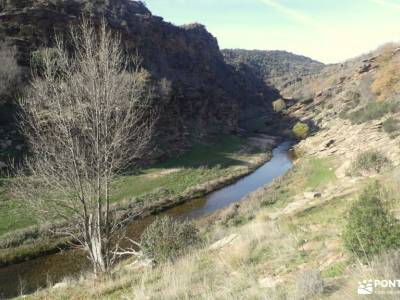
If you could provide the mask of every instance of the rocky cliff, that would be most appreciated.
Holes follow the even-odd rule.
[[[164,21],[161,17],[153,16],[143,3],[138,1],[124,0],[1,0],[0,4],[0,41],[4,44],[15,46],[17,50],[17,60],[24,74],[29,74],[29,68],[31,53],[41,47],[51,47],[55,33],[64,35],[72,25],[78,24],[82,15],[88,15],[98,21],[103,15],[111,28],[121,34],[125,48],[130,52],[138,52],[143,59],[143,65],[150,73],[154,82],[160,87],[158,104],[161,110],[157,133],[155,140],[158,146],[154,157],[161,158],[170,155],[187,147],[195,140],[202,139],[221,132],[237,132],[240,126],[240,120],[246,119],[247,115],[254,112],[268,114],[271,100],[277,96],[277,92],[267,87],[259,80],[245,80],[235,68],[225,63],[216,39],[202,25],[196,24],[178,27]],[[3,107],[2,111],[9,115],[8,111]]]

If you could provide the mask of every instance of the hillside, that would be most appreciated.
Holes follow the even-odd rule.
[[[13,56],[9,49],[16,50],[15,56],[18,63],[17,72],[19,86],[16,91],[5,91],[1,97],[1,108],[3,132],[1,139],[5,144],[5,154],[14,152],[21,147],[12,127],[13,115],[13,101],[23,89],[29,79],[31,54],[41,48],[52,47],[55,34],[66,36],[70,26],[78,23],[81,16],[85,15],[98,21],[103,14],[112,30],[121,34],[124,46],[129,53],[138,53],[143,59],[143,65],[150,75],[154,86],[161,117],[157,125],[156,135],[153,139],[152,159],[166,158],[189,147],[194,142],[219,133],[236,133],[240,128],[239,120],[246,119],[247,114],[259,114],[268,113],[271,101],[278,95],[274,89],[266,87],[261,80],[243,80],[241,74],[225,63],[216,39],[201,24],[195,24],[179,27],[166,22],[160,17],[155,16],[139,1],[122,0],[110,1],[89,1],[69,0],[63,1],[9,0],[0,2],[0,39],[5,58],[9,58]],[[12,88],[18,87],[13,83]]]
[[[368,110],[365,120],[362,119],[361,112],[366,109],[375,109],[386,106],[388,102],[396,101],[399,95],[399,81],[398,70],[400,55],[400,51],[397,44],[387,44],[368,54],[352,59],[340,64],[331,65],[326,67],[318,74],[304,78],[300,81],[287,86],[287,87],[280,90],[283,97],[290,98],[297,102],[296,106],[291,108],[291,113],[310,118],[316,121],[318,125],[322,126],[330,120],[339,118],[352,120],[353,123],[362,123],[365,121],[377,120],[386,115],[384,111],[380,113],[368,115]],[[353,119],[351,116],[357,117],[360,114],[361,120]]]
[[[271,51],[253,50],[231,49],[224,49],[223,54],[226,62],[234,66],[237,70],[242,71],[249,69],[266,83],[275,87],[279,90],[287,85],[300,80],[302,77],[319,73],[324,66],[324,64],[307,57],[284,51]]]
[[[176,261],[151,267],[132,263],[122,263],[112,279],[93,289],[93,279],[65,280],[60,286],[37,293],[32,299],[52,298],[67,299],[86,298],[109,299],[127,298],[170,299],[184,298],[199,299],[259,299],[267,295],[272,299],[358,299],[359,282],[371,278],[398,278],[399,272],[397,260],[399,217],[400,118],[400,106],[398,100],[400,79],[397,72],[400,53],[398,45],[389,44],[367,55],[325,68],[321,74],[306,78],[299,85],[293,85],[282,91],[286,99],[291,98],[294,103],[285,113],[315,126],[316,132],[296,146],[297,160],[289,173],[246,197],[239,202],[198,222],[205,242]],[[374,294],[373,299],[398,299],[397,288],[376,287],[382,294]],[[352,229],[358,237],[349,244],[348,237]],[[386,234],[394,238],[389,241],[384,239]],[[385,233],[385,226],[391,229]]]
[[[28,87],[31,67],[42,47],[54,47],[54,33],[67,37],[68,29],[78,24],[83,13],[97,25],[103,15],[113,32],[121,35],[124,49],[129,53],[139,53],[151,85],[159,114],[146,163],[133,171],[124,169],[110,177],[106,191],[111,218],[125,220],[109,230],[108,224],[93,223],[93,213],[80,224],[68,216],[86,214],[85,198],[67,188],[60,196],[61,204],[37,192],[40,183],[33,171],[25,179],[33,179],[34,192],[27,196],[43,203],[44,211],[63,208],[64,201],[76,197],[78,205],[61,219],[51,218],[38,222],[25,203],[17,202],[10,187],[17,178],[0,177],[0,298],[9,298],[19,295],[24,299],[139,299],[163,300],[188,299],[355,300],[372,286],[371,300],[399,300],[400,255],[400,44],[390,43],[364,55],[336,64],[326,65],[303,56],[281,51],[220,50],[217,39],[201,24],[176,26],[151,13],[143,2],[126,0],[0,0],[0,74],[0,128],[0,169],[5,168],[8,155],[27,153],[24,143],[15,128],[16,100]],[[107,253],[113,257],[104,273],[92,273],[85,242],[79,249],[69,235],[54,236],[54,232],[63,232],[69,223],[77,227],[88,224],[98,233],[115,233],[106,238],[100,234],[96,244],[105,239],[107,244],[120,246]],[[79,190],[102,188],[98,176],[94,182]],[[52,191],[63,179],[44,187]],[[74,133],[85,145],[89,144],[82,134]],[[72,177],[80,177],[79,169],[72,172]],[[126,233],[127,238],[119,241],[118,236]],[[90,173],[96,164],[88,163]],[[85,126],[84,131],[92,131],[92,126]],[[67,108],[67,120],[73,115]],[[103,159],[97,168],[109,160]]]

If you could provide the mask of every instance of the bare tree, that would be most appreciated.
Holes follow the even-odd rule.
[[[71,31],[71,42],[73,51],[67,51],[61,39],[57,39],[56,47],[42,52],[42,65],[40,74],[35,74],[28,94],[20,101],[22,130],[28,141],[31,151],[24,163],[24,175],[17,177],[15,190],[19,197],[31,205],[37,215],[46,219],[61,220],[67,224],[59,233],[70,236],[86,250],[94,268],[95,273],[108,271],[117,254],[115,250],[121,237],[118,220],[114,216],[110,201],[112,194],[112,182],[115,176],[130,164],[141,158],[151,135],[154,119],[151,109],[148,74],[137,64],[141,61],[136,57],[127,60],[121,47],[120,37],[114,37],[106,27],[104,20],[97,29],[85,19],[79,28]]]

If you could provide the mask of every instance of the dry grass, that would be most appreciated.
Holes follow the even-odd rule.
[[[156,268],[138,272],[127,268],[118,272],[118,276],[111,281],[104,281],[93,285],[93,280],[80,280],[66,283],[76,287],[38,295],[38,298],[75,299],[181,299],[260,299],[268,295],[281,299],[287,298],[294,294],[296,276],[292,276],[290,273],[300,271],[299,266],[304,263],[299,259],[298,242],[299,238],[294,234],[288,234],[287,228],[282,228],[271,222],[261,222],[257,221],[241,228],[238,233],[241,238],[217,252],[212,252],[207,249],[201,249],[192,253],[173,264],[165,264]],[[266,279],[279,284],[287,281],[285,291],[281,291],[278,286],[270,285]],[[230,234],[228,230],[224,235]]]
[[[350,300],[355,299],[360,299],[360,295],[358,295],[357,290],[360,282],[372,280],[398,280],[400,277],[400,253],[397,249],[374,258],[374,260],[364,264],[359,263],[354,265],[352,270],[349,273],[338,292],[333,294],[329,299],[346,299]],[[373,295],[370,295],[371,299],[378,300],[395,300],[399,299],[400,288],[396,287],[374,287],[374,291]]]
[[[280,282],[286,280],[285,275],[299,263],[297,247],[298,239],[295,234],[287,234],[287,229],[269,221],[256,221],[235,230],[231,228],[215,232],[214,236],[210,238],[210,243],[222,236],[227,236],[233,231],[240,237],[232,243],[217,251],[212,251],[206,248],[196,250],[174,263],[167,263],[159,266],[154,269],[135,270],[127,266],[121,266],[114,276],[113,280],[95,281],[91,278],[87,279],[65,280],[66,284],[74,288],[49,289],[39,293],[32,298],[41,299],[171,299],[259,299],[265,296],[270,288],[263,283],[263,279],[271,276]]]
[[[128,297],[139,299],[257,299],[266,294],[266,288],[259,284],[264,274],[259,268],[260,263],[267,260],[269,256],[274,256],[284,248],[287,255],[295,255],[296,249],[293,245],[297,242],[291,236],[286,239],[281,239],[282,233],[280,229],[271,223],[254,222],[235,231],[240,237],[231,244],[215,252],[205,249],[197,251],[177,262],[175,265],[169,264],[162,266],[154,271],[149,271],[140,279],[140,283],[129,290]],[[220,236],[228,236],[231,230],[215,232],[215,240]],[[276,263],[276,267],[281,265],[280,261]]]
[[[379,61],[379,68],[374,81],[371,86],[371,90],[379,96],[379,99],[384,100],[390,97],[399,92],[400,86],[400,75],[398,71],[400,68],[400,53],[398,50],[400,45],[392,43],[385,45],[379,49],[380,56]]]

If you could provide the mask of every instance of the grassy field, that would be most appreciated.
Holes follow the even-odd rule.
[[[0,180],[0,236],[10,231],[23,228],[31,225],[35,224],[35,220],[29,214],[25,213],[21,203],[17,203],[11,199],[5,188],[6,182],[5,180]]]
[[[246,154],[242,151],[245,147],[246,143],[245,139],[234,136],[221,136],[218,140],[218,144],[214,145],[199,144],[194,146],[192,150],[175,159],[146,168],[138,171],[136,175],[121,176],[115,180],[112,198],[113,203],[117,203],[123,200],[128,201],[149,201],[158,200],[165,196],[178,195],[189,188],[230,174],[234,168],[247,165],[250,158],[254,157],[257,153]],[[3,180],[0,186],[0,240],[2,235],[9,233],[18,229],[22,229],[35,224],[35,219],[24,208],[23,204],[13,201],[6,191],[6,187],[7,181]]]
[[[143,195],[150,194],[144,201],[151,201],[151,198],[158,198],[166,194],[178,194],[190,187],[227,175],[231,171],[231,167],[246,165],[249,155],[241,155],[238,153],[245,144],[245,140],[235,136],[222,136],[217,144],[213,145],[198,144],[190,151],[176,158],[140,171],[140,175],[122,176],[116,180],[114,189],[113,202],[117,202],[123,200],[135,197],[143,201]]]

